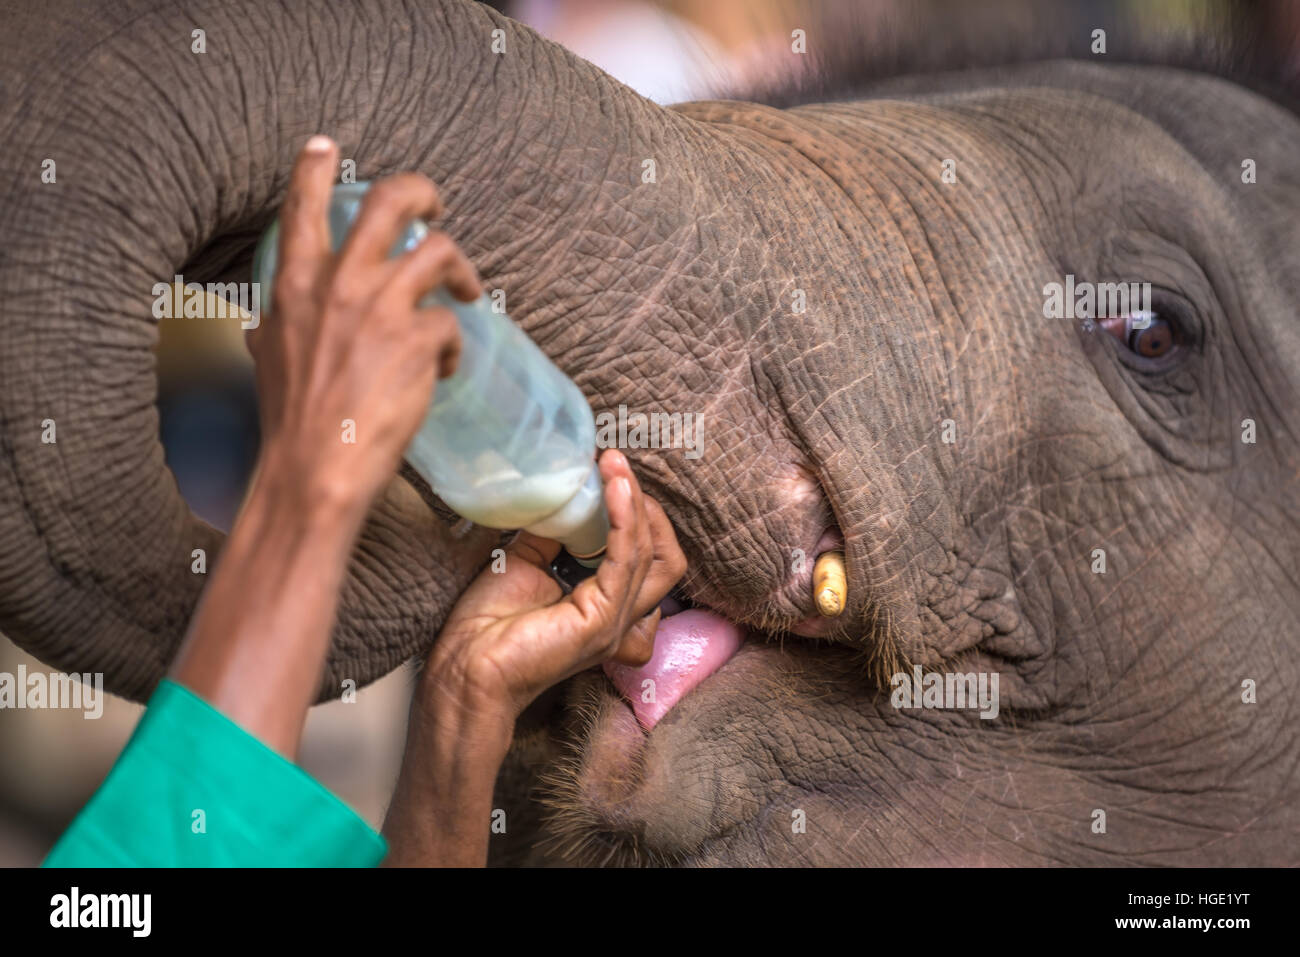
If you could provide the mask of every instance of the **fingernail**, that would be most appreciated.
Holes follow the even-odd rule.
[[[310,138],[307,142],[304,148],[308,153],[323,153],[329,151],[333,145],[331,138],[321,134],[317,134]]]

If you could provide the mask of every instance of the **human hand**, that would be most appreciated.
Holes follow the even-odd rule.
[[[544,690],[573,674],[611,658],[627,664],[642,664],[650,659],[659,615],[658,605],[686,570],[686,561],[661,506],[642,492],[623,454],[610,449],[599,460],[611,526],[605,558],[597,571],[566,597],[547,571],[560,546],[524,532],[507,550],[503,573],[485,569],[461,596],[444,625],[427,664],[421,693],[425,699],[450,695],[511,722]]]
[[[519,714],[544,690],[572,674],[612,657],[630,664],[643,664],[651,655],[660,602],[687,566],[669,522],[658,504],[642,493],[622,453],[606,451],[599,461],[611,527],[605,558],[595,575],[585,580],[567,598],[546,570],[560,546],[524,533],[508,549],[504,573],[486,570],[468,587],[452,610],[429,657],[413,701],[403,764],[384,828],[391,847],[388,865],[482,866],[486,860],[493,787]]]

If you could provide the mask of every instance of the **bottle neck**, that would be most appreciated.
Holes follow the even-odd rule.
[[[560,542],[576,560],[588,567],[595,567],[603,556],[609,531],[609,522],[603,494],[603,485],[595,461],[583,483],[569,501],[556,512],[524,529],[531,533]]]

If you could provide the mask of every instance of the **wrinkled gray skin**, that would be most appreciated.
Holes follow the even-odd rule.
[[[161,676],[203,583],[190,570],[192,548],[219,549],[220,535],[191,516],[163,464],[154,405],[152,286],[181,268],[187,280],[245,279],[252,242],[283,196],[293,154],[317,129],[335,135],[363,178],[417,168],[443,188],[451,231],[533,337],[577,382],[595,407],[703,413],[705,455],[633,450],[634,469],[672,517],[692,566],[685,588],[695,599],[785,640],[754,640],[642,739],[602,675],[574,678],[543,723],[523,726],[499,796],[511,823],[497,858],[706,863],[1300,864],[1300,727],[1293,704],[1300,673],[1300,491],[1298,487],[1300,128],[1294,115],[1221,80],[1160,69],[1058,62],[898,85],[890,97],[783,111],[731,101],[658,108],[529,30],[466,3],[7,3],[0,49],[0,629],[57,668],[104,671],[111,688],[139,697]],[[483,530],[459,539],[402,480],[376,508],[353,565],[323,696],[347,676],[368,682],[429,646],[449,606],[497,539]],[[1152,281],[1188,343],[1168,369],[1147,368],[1109,335],[1043,316],[1043,286],[1071,274],[1092,281]],[[879,680],[907,664],[1001,673],[1001,715],[984,723],[967,711],[896,712]],[[792,570],[832,522],[844,530],[850,603],[830,641],[788,634],[811,611],[808,569]],[[1259,183],[1241,183],[1242,159],[1257,161]],[[57,445],[40,443],[44,418],[57,421]],[[958,183],[940,182],[942,159],[955,158]],[[44,158],[57,161],[57,184],[39,182]],[[207,54],[190,52],[192,29],[206,30]],[[500,27],[508,53],[492,56],[490,30]],[[1241,702],[1246,678],[1258,684],[1258,704]],[[1106,549],[1107,573],[1091,572],[1095,548]],[[1257,443],[1241,442],[1244,418],[1256,421]],[[644,159],[656,160],[657,183],[642,183]]]

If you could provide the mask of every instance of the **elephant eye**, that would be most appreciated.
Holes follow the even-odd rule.
[[[1121,317],[1100,320],[1100,325],[1119,340],[1133,353],[1146,359],[1159,359],[1171,353],[1178,344],[1175,325],[1154,310],[1138,310]]]

